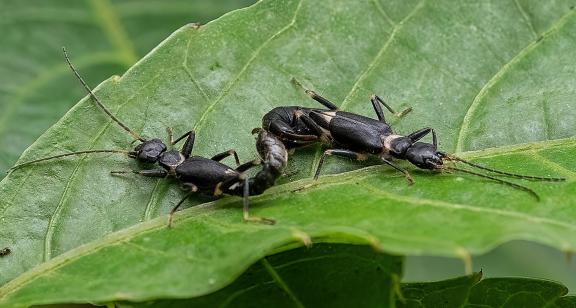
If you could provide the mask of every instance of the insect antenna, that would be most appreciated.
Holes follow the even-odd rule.
[[[547,181],[554,182],[565,181],[565,178],[557,177],[543,177],[519,174],[502,171],[487,167],[474,163],[452,155],[445,155],[450,160],[461,162],[470,166],[498,174],[504,175],[516,178],[533,180],[540,181]]]
[[[69,153],[63,154],[47,157],[26,162],[19,164],[16,165],[10,168],[8,172],[33,164],[40,162],[59,158],[64,157],[84,154],[99,153],[119,153],[126,154],[130,155],[131,151],[121,150],[86,150],[84,151],[73,152]]]
[[[485,178],[490,179],[504,185],[507,185],[524,191],[527,192],[533,196],[537,201],[541,201],[539,196],[536,192],[529,188],[525,186],[514,183],[494,177],[487,175],[464,169],[456,167],[449,167],[445,166],[447,167],[443,167],[443,169],[457,171]]]
[[[91,89],[80,75],[76,69],[72,64],[69,58],[65,47],[62,47],[63,52],[67,63],[77,78],[86,90],[95,103],[113,120],[125,130],[130,133],[133,138],[142,142],[147,140],[141,137],[118,119],[105,107],[95,95]]]

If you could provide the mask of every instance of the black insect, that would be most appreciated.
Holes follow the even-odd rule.
[[[262,119],[262,127],[271,133],[276,135],[289,149],[317,143],[331,144],[333,141],[331,137],[331,132],[317,122],[311,117],[311,112],[316,114],[326,112],[337,111],[338,107],[333,103],[312,91],[304,88],[296,79],[290,80],[297,86],[303,88],[309,96],[324,106],[327,109],[310,108],[299,106],[285,106],[277,107],[268,112]],[[402,117],[413,109],[408,108],[398,113],[394,111],[391,107],[378,98],[390,112],[398,117]]]
[[[10,169],[14,170],[35,163],[69,156],[94,153],[124,153],[142,163],[151,164],[157,164],[163,169],[155,169],[128,171],[116,171],[111,174],[118,174],[131,172],[148,177],[172,177],[177,179],[188,192],[185,197],[170,211],[169,226],[172,221],[173,214],[191,194],[198,192],[218,197],[224,194],[242,196],[244,200],[244,220],[268,223],[274,223],[269,219],[250,216],[248,212],[248,196],[252,190],[254,194],[267,188],[266,175],[272,171],[269,166],[259,177],[250,180],[245,173],[248,169],[260,165],[259,159],[248,162],[240,165],[238,157],[234,150],[229,150],[216,155],[211,158],[191,155],[195,139],[195,133],[190,131],[173,141],[172,130],[168,129],[169,140],[168,145],[172,146],[185,139],[181,150],[169,150],[166,144],[159,139],[144,139],[114,116],[99,100],[71,63],[65,49],[63,47],[64,54],[68,65],[96,104],[114,121],[130,134],[134,139],[140,142],[132,151],[116,150],[112,149],[79,151],[39,159],[19,164]],[[236,168],[232,168],[220,162],[223,158],[233,155],[238,166]],[[250,190],[250,184],[255,186]],[[263,182],[259,182],[261,177]]]
[[[4,247],[6,248],[0,249],[0,257],[3,257],[9,255],[11,253],[11,249],[8,247]]]
[[[256,128],[251,132],[254,134],[258,134],[256,145],[262,162],[262,168],[255,176],[249,179],[249,195],[257,195],[261,194],[275,183],[276,179],[282,175],[288,160],[288,152],[283,142],[275,135],[261,128]]]
[[[386,122],[381,105],[394,112],[384,101],[377,96],[373,95],[371,101],[378,120],[352,113],[341,111],[336,108],[332,108],[328,111],[321,109],[314,109],[308,112],[308,117],[328,133],[332,142],[332,148],[324,151],[317,168],[314,179],[319,177],[321,169],[326,157],[332,155],[359,160],[365,160],[370,155],[377,155],[383,162],[404,174],[410,185],[414,182],[408,171],[397,165],[391,160],[392,158],[406,160],[418,167],[424,169],[439,171],[445,170],[450,171],[458,171],[490,179],[528,192],[538,199],[538,195],[534,191],[527,187],[477,172],[452,166],[444,165],[446,161],[460,162],[479,169],[502,175],[524,179],[544,181],[564,181],[564,178],[552,177],[539,177],[506,172],[482,166],[444,152],[438,151],[436,134],[432,128],[422,128],[406,136],[394,134],[390,125]],[[313,99],[325,106],[334,104],[310,90],[305,90]],[[432,143],[418,142],[424,137],[431,133],[432,137]]]

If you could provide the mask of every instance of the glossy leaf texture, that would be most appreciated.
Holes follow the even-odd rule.
[[[170,34],[184,24],[195,22],[205,23],[231,10],[245,6],[255,2],[246,0],[196,1],[173,0],[169,1],[153,0],[120,1],[102,0],[83,0],[77,1],[55,0],[34,0],[30,1],[0,0],[0,45],[2,49],[0,57],[0,177],[4,177],[4,172],[13,165],[22,152],[51,125],[57,121],[74,103],[85,94],[70,77],[70,73],[60,54],[61,46],[66,46],[76,54],[76,65],[85,72],[86,79],[95,83],[115,74],[121,74]]]
[[[536,175],[567,177],[567,183],[548,183],[513,180],[535,189],[541,198],[540,203],[523,191],[474,177],[457,174],[432,174],[404,165],[412,170],[416,184],[409,187],[401,176],[382,165],[372,167],[332,157],[322,174],[336,173],[311,186],[310,177],[321,151],[313,148],[297,151],[291,158],[286,184],[277,186],[264,195],[251,199],[253,214],[277,219],[275,227],[242,223],[240,200],[232,197],[212,203],[198,196],[186,204],[200,205],[177,214],[175,229],[167,229],[165,215],[184,194],[173,180],[156,180],[134,176],[111,177],[109,171],[142,168],[122,156],[96,155],[45,163],[13,172],[0,183],[1,215],[0,244],[14,249],[11,255],[0,260],[1,282],[16,279],[0,288],[0,296],[9,301],[50,289],[55,297],[77,293],[77,299],[124,299],[139,300],[168,297],[189,297],[210,293],[226,285],[262,256],[309,242],[328,241],[371,244],[376,249],[399,254],[457,256],[469,261],[470,254],[484,252],[510,239],[532,240],[568,251],[576,250],[575,168],[574,108],[570,108],[576,68],[571,56],[576,17],[570,1],[487,1],[479,3],[455,3],[451,1],[265,1],[231,14],[203,27],[183,27],[121,77],[110,78],[98,87],[97,94],[126,124],[146,136],[163,136],[169,126],[182,133],[192,128],[198,133],[194,153],[209,157],[230,148],[236,149],[244,162],[257,156],[250,130],[259,125],[261,116],[275,106],[298,104],[316,106],[289,82],[293,77],[335,101],[342,109],[372,115],[368,95],[378,92],[396,107],[411,105],[415,111],[401,120],[392,121],[398,133],[408,133],[426,125],[437,129],[442,149],[497,168]],[[87,100],[83,100],[24,153],[21,161],[80,149],[128,149],[132,140]],[[81,285],[73,272],[94,267],[93,285]],[[153,278],[142,282],[132,271],[144,270]],[[186,271],[185,280],[174,281],[180,272]],[[56,288],[58,282],[69,289]]]

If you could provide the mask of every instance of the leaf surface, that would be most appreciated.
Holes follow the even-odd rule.
[[[448,307],[569,307],[576,305],[576,296],[565,296],[568,292],[567,287],[555,282],[544,280],[525,278],[493,278],[481,279],[481,272],[472,275],[438,282],[418,283],[406,283],[401,286],[403,298],[397,300],[396,306],[400,308]]]
[[[393,305],[396,295],[399,290],[399,278],[402,274],[402,257],[393,256],[377,252],[367,246],[323,244],[310,247],[303,247],[267,257],[252,266],[233,283],[220,291],[204,296],[192,299],[159,301],[142,303],[119,303],[120,307],[259,307],[267,306],[284,307],[347,307],[358,305],[373,307],[385,307]]]
[[[256,156],[251,129],[259,125],[261,116],[275,106],[298,104],[316,106],[289,82],[293,76],[338,103],[343,109],[372,115],[367,99],[370,93],[381,93],[393,106],[411,105],[415,111],[400,121],[392,121],[398,133],[408,133],[425,125],[437,129],[442,149],[497,168],[538,175],[566,176],[566,183],[521,182],[539,193],[541,202],[522,191],[477,178],[455,174],[432,174],[412,168],[416,184],[408,187],[402,177],[382,165],[370,167],[332,157],[322,174],[359,170],[324,177],[312,187],[309,177],[321,153],[314,148],[297,151],[291,158],[285,183],[251,200],[253,214],[277,219],[276,226],[242,224],[239,198],[228,198],[212,203],[199,196],[186,204],[199,206],[179,213],[174,230],[165,228],[166,214],[183,195],[176,182],[131,176],[111,177],[109,171],[142,168],[124,157],[97,155],[46,163],[14,172],[0,183],[0,244],[11,247],[14,253],[0,260],[1,281],[6,282],[28,272],[0,289],[0,296],[6,300],[34,292],[41,285],[54,291],[56,282],[84,290],[75,293],[90,299],[95,285],[80,285],[73,274],[77,264],[98,269],[93,284],[103,284],[99,299],[146,299],[164,296],[186,297],[206,294],[223,286],[263,256],[311,241],[367,243],[378,249],[399,254],[458,256],[468,261],[470,254],[484,252],[510,239],[532,240],[568,251],[576,250],[575,159],[576,139],[566,137],[574,135],[575,108],[570,108],[576,66],[569,54],[575,47],[576,18],[568,0],[544,4],[538,1],[488,1],[480,3],[376,1],[275,1],[267,0],[199,28],[183,27],[121,77],[109,79],[99,86],[96,93],[126,124],[146,136],[162,136],[169,125],[179,133],[193,128],[198,133],[194,153],[208,157],[234,147],[244,162]],[[87,100],[82,101],[26,151],[20,161],[76,150],[110,148],[129,149],[131,139]],[[144,268],[157,279],[141,281],[131,272]],[[184,283],[171,280],[184,268],[189,272]],[[115,281],[103,272],[114,273]]]

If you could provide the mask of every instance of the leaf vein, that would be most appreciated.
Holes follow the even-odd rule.
[[[274,268],[268,261],[265,257],[261,261],[261,263],[270,276],[271,276],[276,284],[287,294],[297,307],[305,308],[303,307],[305,307],[302,303],[296,296],[290,288]]]
[[[508,217],[512,217],[538,224],[547,224],[574,230],[576,230],[576,225],[547,218],[499,209],[478,207],[467,204],[461,204],[429,199],[408,197],[385,191],[382,190],[377,187],[368,184],[364,184],[364,187],[376,193],[397,201],[415,205],[426,205],[441,208],[455,210],[463,210],[473,212],[477,212],[489,214],[496,216]]]
[[[161,179],[157,179],[155,184],[151,191],[144,213],[144,218],[143,216],[144,221],[147,221],[151,219],[155,209],[154,206],[157,203],[153,202],[154,198],[162,180]]]
[[[359,86],[368,76],[371,72],[377,66],[380,61],[397,34],[404,24],[406,22],[420,10],[425,4],[426,0],[421,0],[408,15],[397,24],[393,28],[392,32],[372,61],[370,63],[366,69],[362,72],[356,80],[348,94],[344,99],[339,109],[344,109],[350,103],[350,98],[355,91]]]
[[[371,2],[373,2],[377,9],[387,23],[388,22],[390,25],[395,26],[396,26],[396,24],[391,17],[387,14],[385,9],[384,9],[381,4],[378,0],[374,0]]]
[[[530,29],[530,30],[534,36],[534,38],[538,38],[538,34],[534,27],[534,26],[531,20],[527,14],[527,13],[521,5],[519,1],[520,0],[514,0],[515,4],[517,8],[521,14],[526,23]]]
[[[576,172],[572,171],[561,165],[540,154],[539,151],[534,150],[536,151],[532,151],[532,155],[538,162],[542,163],[556,171],[557,171],[565,175],[569,178],[573,180],[574,179],[576,179]]]
[[[289,23],[274,34],[269,38],[256,50],[252,56],[242,68],[239,72],[226,87],[221,93],[202,113],[200,118],[196,124],[195,123],[194,129],[197,133],[201,130],[206,122],[206,119],[208,115],[214,108],[231,90],[236,84],[242,75],[247,71],[250,66],[258,57],[267,45],[282,34],[287,31],[293,27],[295,23],[300,9],[304,0],[300,0],[296,8],[293,16]]]
[[[190,34],[190,37],[187,43],[183,64],[182,65],[189,78],[191,81],[200,92],[201,94],[207,102],[210,100],[207,94],[196,79],[194,77],[192,73],[192,72],[188,66],[187,61],[189,54],[190,47],[192,40],[194,36]]]
[[[531,41],[527,46],[522,49],[506,63],[500,67],[496,73],[489,79],[474,97],[462,121],[458,135],[455,150],[455,152],[459,152],[463,151],[464,143],[466,138],[469,134],[470,126],[473,117],[480,106],[481,102],[491,88],[500,81],[505,74],[517,63],[534,50],[550,35],[560,29],[566,24],[570,17],[574,16],[574,11],[571,11],[561,17],[542,35],[542,39]]]

